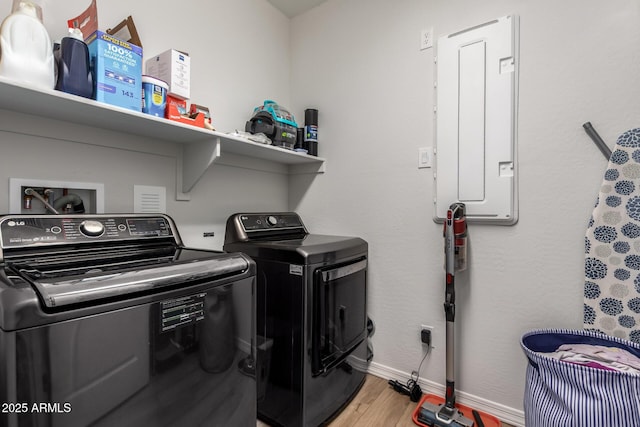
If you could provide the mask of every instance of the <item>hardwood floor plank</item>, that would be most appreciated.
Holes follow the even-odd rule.
[[[374,376],[368,375],[365,379],[365,381],[358,393],[344,410],[329,425],[332,427],[350,427],[355,425],[360,417],[367,411],[373,402],[377,399],[384,389],[386,385],[386,381]]]
[[[399,394],[390,387],[386,386],[379,395],[352,427],[379,426],[391,426],[396,425],[401,418],[407,407],[409,400],[407,396]]]
[[[410,401],[408,396],[395,392],[385,379],[368,374],[363,385],[358,393],[344,410],[333,420],[329,423],[327,427],[416,427],[412,419],[412,415],[418,403]],[[265,424],[258,421],[257,427],[269,427]],[[503,423],[503,427],[512,427],[508,424]]]
[[[412,416],[414,411],[418,404],[418,402],[412,402],[410,401],[406,408],[404,413],[403,413],[398,421],[395,426],[398,427],[416,427],[416,425],[413,421]]]

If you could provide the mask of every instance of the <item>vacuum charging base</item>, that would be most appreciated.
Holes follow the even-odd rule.
[[[502,427],[501,421],[496,417],[486,413],[477,411],[467,406],[456,403],[456,412],[460,417],[454,415],[448,420],[438,419],[435,414],[438,414],[444,405],[444,398],[433,394],[428,394],[423,396],[414,411],[412,417],[415,424],[419,426],[428,427]]]
[[[465,417],[459,410],[455,409],[450,414],[449,411],[443,411],[445,408],[444,404],[437,405],[426,401],[421,404],[417,415],[418,421],[427,426],[432,427],[444,427],[448,426],[455,427],[473,427],[474,425],[473,421]]]

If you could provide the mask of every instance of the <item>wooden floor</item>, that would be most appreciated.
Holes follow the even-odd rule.
[[[345,409],[330,423],[328,427],[416,427],[412,420],[412,415],[418,403],[410,401],[409,397],[393,390],[386,380],[372,375],[367,375],[365,382],[359,392]],[[258,421],[258,427],[269,427],[265,424]],[[509,427],[509,425],[503,423],[503,427]]]
[[[411,418],[417,403],[411,401],[408,396],[399,393],[393,390],[386,380],[372,375],[367,375],[364,385],[352,401],[335,420],[328,425],[332,427],[368,427],[375,426],[416,427]]]

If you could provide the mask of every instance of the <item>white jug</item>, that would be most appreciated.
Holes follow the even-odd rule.
[[[41,7],[28,0],[14,1],[14,12],[4,20],[0,28],[0,76],[16,81],[27,83],[35,87],[46,89],[53,89],[55,85],[55,67],[52,43],[47,31],[39,17]]]

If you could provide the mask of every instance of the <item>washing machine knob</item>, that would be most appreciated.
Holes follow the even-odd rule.
[[[81,233],[86,236],[91,237],[97,237],[103,234],[105,230],[104,226],[101,222],[94,220],[85,220],[80,224],[79,228]]]
[[[268,216],[267,219],[267,223],[272,226],[276,226],[278,222],[277,218],[274,216]]]

